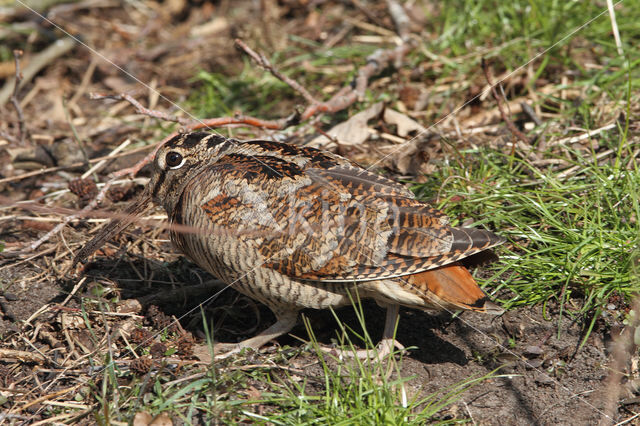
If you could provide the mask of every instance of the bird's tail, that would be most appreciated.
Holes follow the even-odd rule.
[[[493,303],[478,285],[468,270],[459,262],[408,276],[408,282],[422,290],[427,303],[437,309],[446,310],[469,310],[496,315],[505,312],[497,304]]]

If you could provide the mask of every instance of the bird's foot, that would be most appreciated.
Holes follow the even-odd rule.
[[[227,358],[240,352],[247,347],[257,351],[266,343],[291,330],[296,321],[297,312],[287,312],[279,317],[276,323],[254,337],[244,340],[238,343],[213,343],[214,354],[213,359],[218,360]],[[201,360],[206,361],[203,358],[206,354],[197,355]],[[211,360],[211,355],[209,354],[207,359]]]
[[[326,353],[337,357],[340,359],[350,358],[364,360],[369,360],[375,363],[380,363],[392,353],[394,347],[403,353],[405,351],[405,347],[396,340],[392,338],[384,338],[374,349],[350,350],[340,349],[328,347],[320,347],[321,350]]]
[[[244,349],[248,347],[242,345],[243,341],[239,343],[213,343],[214,355],[214,360],[220,360],[225,359],[233,355],[240,353]]]

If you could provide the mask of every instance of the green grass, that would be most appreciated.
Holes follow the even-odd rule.
[[[640,284],[632,272],[632,264],[639,254],[640,236],[637,220],[640,216],[639,188],[640,172],[637,162],[628,160],[640,143],[639,139],[628,143],[624,136],[618,136],[614,130],[601,141],[612,148],[611,154],[599,160],[592,154],[574,151],[571,156],[576,171],[563,178],[557,170],[538,168],[527,161],[493,149],[466,150],[456,160],[443,165],[429,183],[415,186],[414,190],[423,198],[432,198],[440,194],[439,206],[451,216],[456,224],[468,218],[476,218],[474,225],[487,227],[508,238],[510,242],[501,252],[501,261],[491,266],[494,276],[487,280],[495,290],[509,289],[501,303],[507,308],[546,302],[552,298],[565,303],[577,296],[582,306],[571,306],[572,311],[584,314],[598,309],[614,293],[620,293],[629,299],[640,291]]]
[[[300,349],[283,348],[268,360],[262,355],[257,361],[254,355],[238,356],[222,361],[217,361],[203,372],[201,367],[176,369],[175,365],[166,362],[145,375],[135,374],[126,364],[113,362],[110,354],[106,354],[102,360],[106,366],[98,375],[97,380],[78,392],[78,402],[95,404],[97,408],[90,413],[97,424],[111,424],[130,421],[137,413],[145,412],[154,417],[163,413],[175,420],[179,419],[187,424],[219,422],[230,424],[248,422],[272,424],[376,424],[459,423],[465,419],[441,420],[440,413],[459,399],[465,391],[487,379],[500,377],[495,370],[480,376],[472,377],[428,395],[407,392],[408,386],[416,377],[401,377],[401,360],[386,358],[383,364],[349,358],[342,360],[321,350],[309,323],[305,320],[310,340],[305,350],[311,350],[318,358],[320,374],[294,368],[289,369],[278,366],[288,365],[291,357],[299,355]],[[347,351],[357,349],[348,336],[355,336],[360,340],[357,345],[376,353],[375,345],[366,331],[362,304],[355,302],[357,316],[362,333],[349,329],[337,319],[340,331],[338,339]],[[395,378],[390,378],[389,371],[396,371]],[[176,376],[188,378],[176,380]]]
[[[458,400],[465,391],[487,379],[500,377],[495,370],[481,376],[472,377],[426,396],[406,394],[407,385],[416,377],[401,377],[402,353],[394,353],[394,357],[386,357],[382,364],[356,358],[345,361],[338,357],[324,354],[318,344],[311,326],[305,317],[305,324],[310,340],[310,344],[317,354],[322,370],[321,380],[323,385],[321,391],[309,391],[308,382],[293,380],[289,377],[270,383],[273,392],[266,394],[265,403],[277,405],[273,413],[260,419],[271,424],[318,424],[347,425],[356,424],[377,425],[381,424],[390,425],[437,423],[441,424],[459,423],[464,420],[441,421],[438,416],[441,411]],[[354,352],[361,346],[375,355],[377,350],[367,331],[364,313],[360,301],[352,301],[361,331],[345,326],[334,313],[340,332],[338,336],[338,347]],[[358,345],[353,344],[352,337],[357,339]],[[391,377],[392,370],[397,373],[396,377]],[[401,360],[396,361],[395,356],[399,355]]]
[[[555,45],[545,56],[536,61],[534,69],[536,77],[544,76],[556,80],[563,75],[557,71],[570,70],[585,79],[595,71],[585,69],[585,62],[591,62],[609,67],[617,64],[610,62],[618,56],[611,32],[611,23],[607,12],[573,35],[568,35],[607,9],[605,3],[575,1],[567,2],[552,0],[533,0],[505,2],[494,0],[473,1],[469,0],[455,0],[439,3],[439,10],[426,24],[427,33],[435,35],[424,43],[429,50],[449,59],[444,69],[438,69],[435,77],[440,78],[448,75],[450,71],[463,72],[462,78],[468,73],[476,73],[481,55],[498,58],[506,70],[512,70],[526,63],[537,54]],[[637,59],[638,53],[636,47],[640,39],[640,29],[636,24],[636,18],[640,12],[640,3],[624,1],[615,11],[624,50]]]
[[[277,105],[292,96],[292,90],[284,83],[267,73],[254,70],[247,63],[242,73],[234,76],[227,76],[217,73],[211,73],[204,71],[199,72],[194,80],[200,88],[193,92],[188,102],[188,107],[194,115],[204,118],[213,117],[232,116],[236,111],[240,111],[244,114],[265,118],[278,118],[283,114],[290,113]]]
[[[483,56],[491,59],[494,74],[515,70],[541,52],[558,44],[531,64],[531,73],[524,84],[510,88],[509,98],[536,94],[545,122],[528,136],[544,135],[550,146],[540,152],[540,159],[562,161],[563,167],[535,164],[518,152],[511,156],[509,144],[498,150],[484,140],[474,148],[451,141],[445,151],[450,152],[427,182],[412,187],[420,199],[432,200],[452,218],[453,225],[484,226],[508,238],[508,243],[498,250],[500,260],[484,267],[481,281],[506,309],[558,301],[561,314],[591,319],[585,325],[589,331],[611,295],[620,294],[629,300],[640,292],[640,281],[633,271],[640,254],[640,195],[640,172],[634,156],[640,141],[627,126],[638,121],[636,94],[640,85],[640,27],[636,22],[640,12],[640,2],[626,0],[616,11],[626,57],[617,55],[608,14],[602,15],[585,28],[562,42],[563,37],[601,12],[605,3],[581,1],[533,0],[512,2],[458,0],[438,3],[436,13],[429,15],[418,48],[408,56],[409,69],[433,62],[432,54],[443,60],[416,77],[402,75],[382,88],[369,89],[364,103],[351,106],[352,113],[379,99],[398,100],[398,83],[422,83],[427,90],[436,85],[461,83],[460,88],[449,90],[429,103],[426,125],[469,99],[470,87],[486,84],[479,62]],[[437,413],[467,389],[487,377],[471,378],[435,395],[404,397],[400,389],[410,378],[390,379],[363,362],[327,361],[326,355],[317,351],[323,372],[314,386],[266,368],[236,369],[231,365],[218,366],[188,383],[172,384],[167,375],[132,379],[128,371],[105,372],[100,404],[122,421],[129,419],[141,407],[153,413],[168,412],[190,422],[196,413],[206,420],[284,424],[328,423],[335,424],[398,424],[437,421]],[[187,109],[201,117],[231,116],[235,111],[264,118],[286,117],[302,99],[283,83],[246,61],[242,73],[231,76],[201,72],[196,78],[198,89],[187,102]],[[292,35],[287,49],[269,56],[274,65],[303,84],[321,100],[330,96],[322,90],[329,85],[339,87],[353,76],[306,72],[302,66],[305,61],[318,68],[349,64],[361,65],[376,46],[347,43],[327,50],[315,42]],[[592,144],[558,146],[552,143],[576,132],[575,127],[592,130],[612,121],[621,112],[624,118],[618,127],[593,138]],[[579,89],[580,98],[568,99],[536,92],[541,86],[559,89]],[[265,385],[257,399],[246,396],[252,382]],[[349,331],[361,339],[357,346],[373,347],[368,334]],[[124,377],[133,381],[125,390],[115,385]],[[350,111],[345,111],[327,120],[342,121]],[[493,107],[490,99],[482,107]],[[340,342],[352,346],[348,339]]]

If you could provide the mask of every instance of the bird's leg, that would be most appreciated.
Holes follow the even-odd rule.
[[[394,337],[395,327],[399,317],[399,305],[396,304],[392,305],[387,305],[385,323],[382,339],[378,346],[378,352],[377,356],[378,360],[381,360],[393,351],[394,346],[401,350],[404,350],[404,346],[397,342]]]
[[[385,324],[382,338],[375,351],[367,350],[350,351],[342,350],[338,350],[331,348],[320,348],[324,351],[329,353],[336,354],[340,357],[356,357],[360,359],[369,359],[376,362],[380,362],[391,353],[394,347],[400,350],[405,350],[404,346],[395,340],[394,337],[395,326],[399,315],[399,304],[386,305],[386,313]]]
[[[288,332],[295,326],[297,319],[297,311],[289,311],[282,313],[276,313],[277,321],[265,330],[253,337],[238,343],[233,344],[225,343],[214,343],[215,359],[222,359],[239,352],[245,348],[251,348],[256,350],[271,340],[276,338]]]

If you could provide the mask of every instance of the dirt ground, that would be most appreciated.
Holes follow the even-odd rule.
[[[401,361],[401,377],[413,377],[407,384],[408,397],[424,396],[470,378],[484,375],[499,367],[499,377],[483,381],[463,394],[460,400],[440,414],[442,420],[468,418],[479,424],[595,424],[600,421],[606,400],[608,369],[612,343],[606,327],[593,331],[583,347],[579,348],[584,332],[583,324],[564,318],[559,336],[556,321],[544,320],[541,307],[512,310],[497,318],[468,312],[453,320],[449,314],[434,315],[412,310],[402,310],[397,339],[411,350]],[[135,295],[144,303],[156,302],[162,313],[180,318],[183,326],[197,336],[202,330],[200,311],[193,312],[200,302],[219,288],[212,284],[206,290],[186,284],[183,297],[176,303],[176,293],[167,289],[161,272],[143,286],[135,276],[135,268],[145,269],[144,261],[128,267],[107,260],[98,262],[90,271],[97,281],[110,282],[125,300]],[[3,282],[17,282],[0,297],[0,305],[3,314],[0,329],[5,347],[25,347],[15,341],[17,337],[25,334],[24,322],[46,305],[59,305],[67,296],[70,283],[60,280],[35,282],[28,279],[39,271],[31,266],[4,269]],[[222,341],[240,340],[269,325],[274,318],[266,308],[257,306],[231,289],[227,290],[207,306],[206,315],[219,325],[217,336]],[[330,312],[306,311],[319,342],[329,346],[336,341],[337,325]],[[184,261],[177,261],[164,268],[166,274],[174,274],[177,286],[194,281],[193,274],[197,274],[206,282],[211,277]],[[305,377],[323,377],[316,353],[303,351],[286,361],[286,365],[295,367],[304,365]],[[364,302],[364,311],[368,329],[376,342],[381,336],[385,312],[374,303]],[[11,362],[2,364],[5,372],[3,387],[9,386],[12,381],[23,382],[34,374],[33,363],[24,363],[18,368]],[[59,335],[63,318],[61,312],[50,308],[35,321],[34,326],[50,330],[50,334]],[[50,350],[51,341],[41,334],[34,345],[60,362],[70,348],[63,341],[59,343],[60,354]],[[358,331],[359,325],[351,307],[337,311],[340,320]],[[622,406],[620,416],[624,418],[639,407],[631,401],[633,392],[625,386],[623,397],[633,403]],[[74,338],[91,348],[87,330],[79,326],[73,332]],[[278,345],[299,348],[302,344],[293,336],[278,338]],[[306,332],[301,322],[290,334],[308,340]],[[124,328],[129,318],[109,322],[111,329]],[[67,312],[77,311],[79,304],[73,299],[64,306]],[[558,310],[548,306],[547,317],[558,318]],[[45,383],[55,373],[37,373]],[[271,345],[264,352],[270,353],[277,348]],[[91,298],[91,289],[84,295]]]
[[[142,224],[118,236],[80,270],[71,270],[71,257],[95,232],[100,221],[76,220],[32,250],[27,247],[53,229],[62,218],[86,206],[91,200],[91,187],[68,192],[69,181],[87,171],[77,140],[83,140],[90,159],[106,155],[126,139],[160,141],[167,125],[136,113],[126,100],[89,100],[89,91],[111,94],[132,93],[143,105],[181,115],[177,109],[119,70],[124,69],[175,102],[185,102],[198,85],[192,78],[201,70],[235,76],[247,66],[246,57],[232,45],[235,37],[267,52],[285,50],[291,34],[318,41],[348,44],[352,28],[365,28],[361,22],[380,29],[376,39],[386,42],[395,29],[382,1],[366,12],[348,2],[334,2],[280,1],[140,2],[143,6],[112,7],[111,2],[58,4],[47,10],[47,17],[113,62],[109,63],[76,44],[60,56],[47,61],[19,93],[29,137],[23,142],[0,137],[0,202],[36,201],[26,209],[3,207],[0,236],[5,248],[0,257],[0,387],[2,391],[0,422],[25,424],[41,420],[51,395],[80,384],[88,356],[104,349],[91,335],[131,331],[142,324],[155,331],[171,323],[171,315],[180,319],[175,356],[188,360],[193,342],[202,343],[202,322],[198,304],[220,289],[214,278],[180,257],[172,248],[164,231]],[[484,381],[463,394],[460,400],[440,414],[442,420],[467,419],[479,424],[598,424],[612,391],[607,385],[611,365],[612,339],[620,323],[598,320],[586,343],[580,346],[590,319],[560,316],[558,306],[514,309],[497,318],[468,313],[456,318],[404,310],[398,330],[398,340],[411,349],[403,359],[401,376],[415,376],[407,387],[410,395],[425,395],[476,375],[484,375],[499,367],[500,377]],[[205,306],[222,340],[239,340],[267,327],[273,319],[268,311],[229,289]],[[29,38],[18,34],[6,40],[7,46],[24,49],[23,68],[34,62],[34,56],[63,34],[51,24],[18,7],[14,12],[1,17],[4,22],[38,28]],[[420,177],[447,155],[437,146],[388,160],[383,166],[395,177]],[[412,70],[402,67],[371,80],[371,88],[401,92],[406,105],[415,104],[428,83],[412,81]],[[137,183],[127,182],[109,193],[99,208],[117,212],[140,192],[146,175],[144,169]],[[329,345],[335,337],[335,321],[329,312],[306,312],[320,341]],[[347,82],[357,66],[345,58],[320,84],[330,95]],[[632,382],[619,389],[617,420],[624,420],[640,410]],[[150,151],[141,149],[137,153],[111,161],[97,173],[101,182],[106,181],[108,174],[133,165]],[[9,103],[0,107],[0,130],[7,135],[18,135],[18,115]],[[374,303],[364,303],[367,323],[375,341],[381,336],[384,314]],[[357,161],[372,162],[383,156],[384,151],[354,148],[341,152]],[[285,117],[303,100],[285,98],[265,119]],[[236,138],[258,135],[273,137],[277,131],[237,128],[230,130]],[[313,364],[314,355],[301,353],[288,361],[293,364]],[[341,319],[357,328],[354,314],[347,308],[338,311]],[[464,111],[462,125],[481,113],[475,104]],[[126,308],[115,300],[138,300],[141,307]],[[287,335],[277,343],[300,347],[299,341]],[[292,333],[306,340],[305,328],[299,324]],[[629,309],[622,301],[612,301],[612,310]],[[126,351],[114,343],[113,355],[126,357]],[[308,375],[321,374],[317,363],[305,370]],[[491,135],[491,143],[499,143],[507,131]],[[14,72],[1,69],[0,78],[10,81]],[[493,115],[482,113],[485,119],[501,122],[496,109]],[[484,82],[477,81],[468,89],[470,97]],[[421,158],[420,164],[407,164],[408,158]],[[347,119],[344,110],[331,122]],[[256,24],[255,16],[270,15]],[[348,15],[350,26],[339,19]],[[380,123],[380,133],[390,130]],[[288,133],[289,141],[300,135]],[[420,23],[412,21],[410,32]]]

